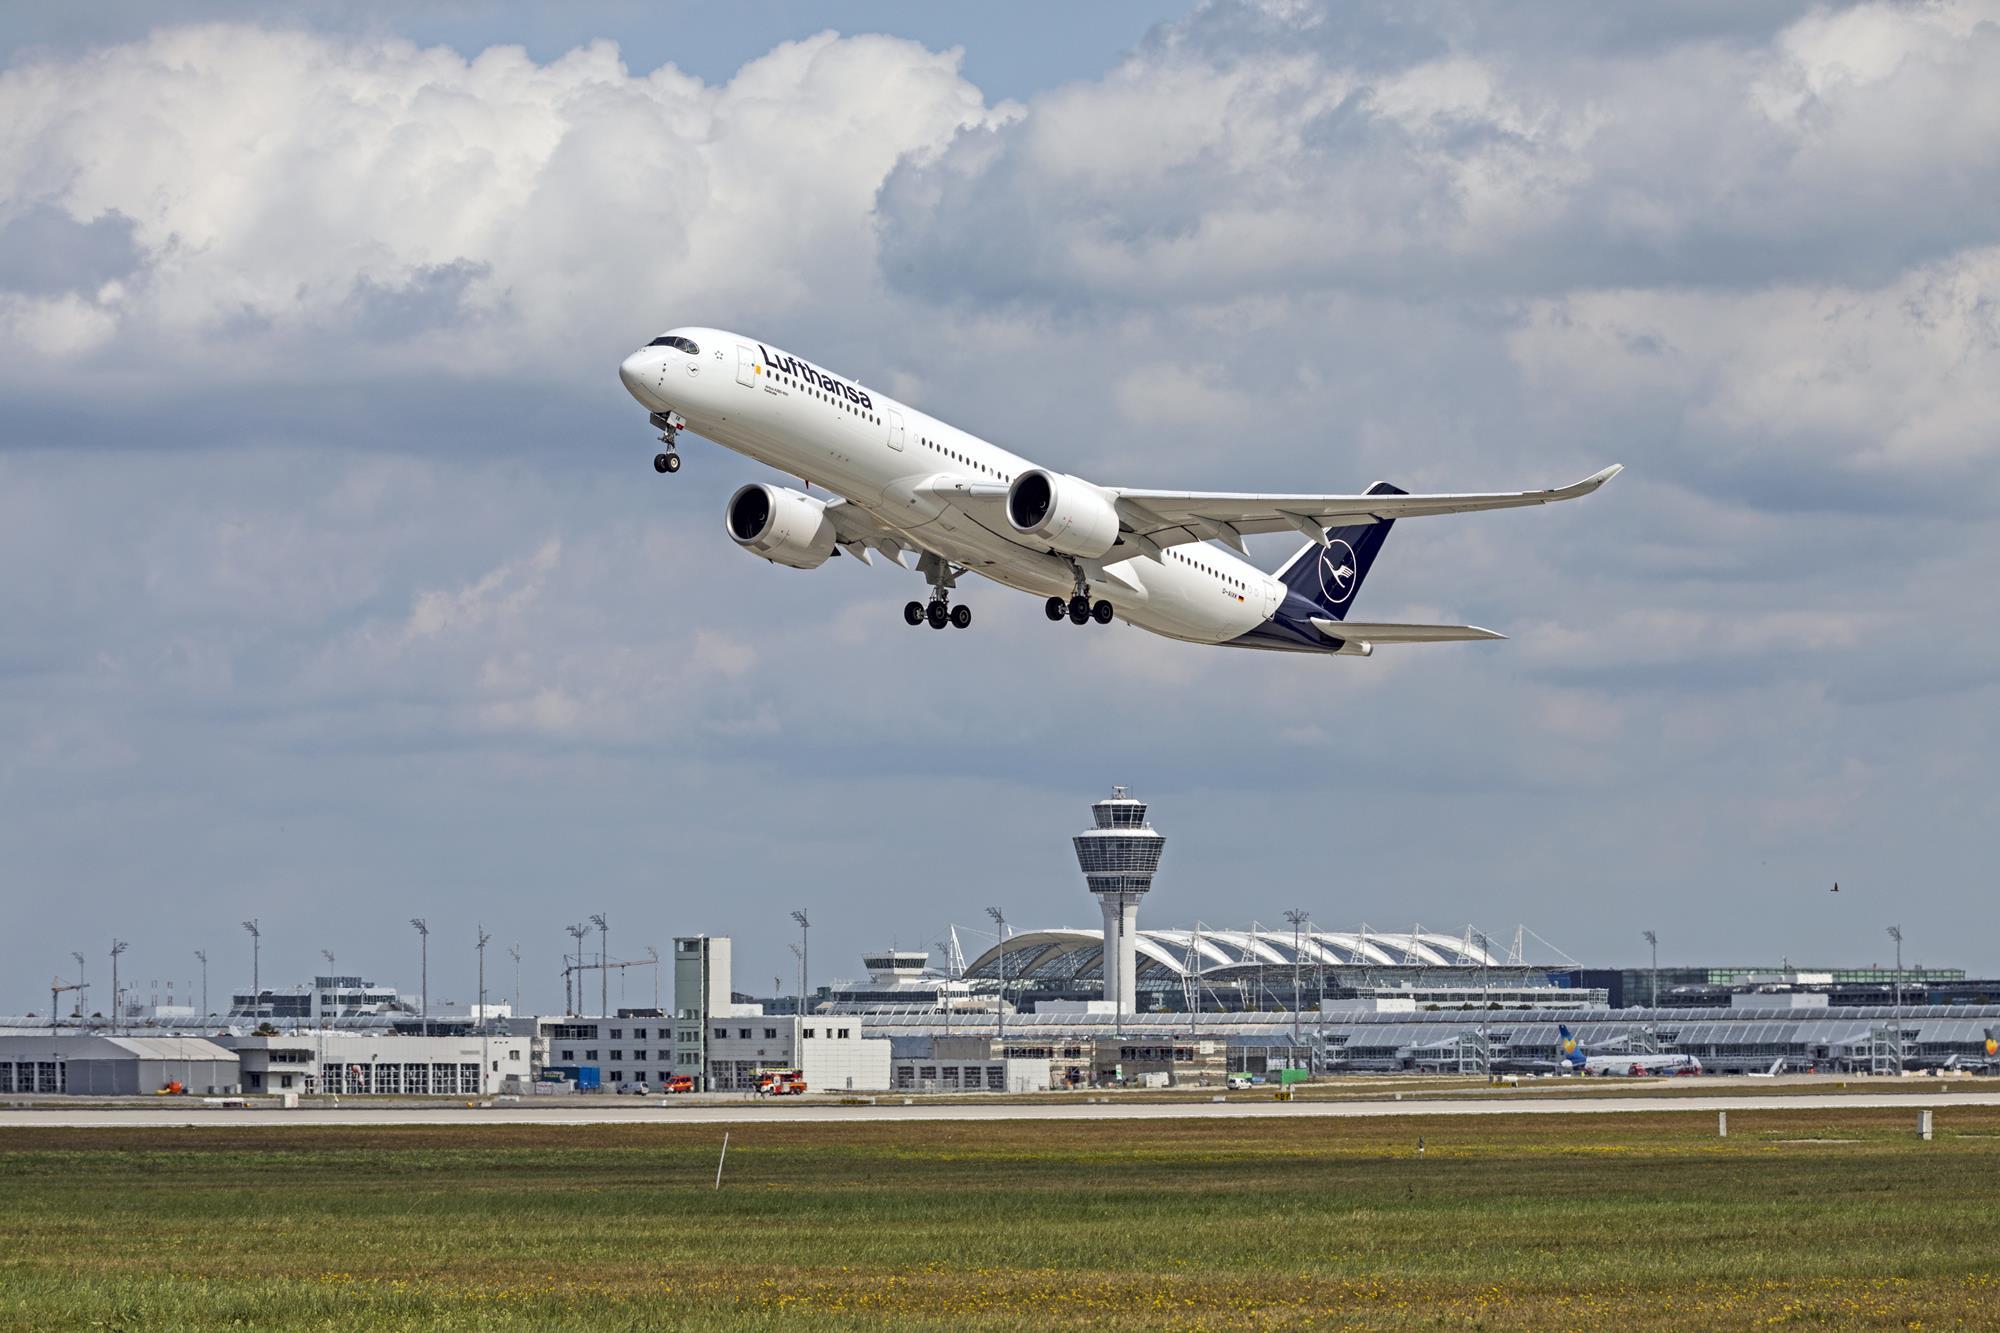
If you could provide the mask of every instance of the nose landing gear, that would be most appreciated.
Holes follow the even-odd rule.
[[[665,447],[665,451],[655,455],[654,466],[656,473],[663,474],[677,473],[682,465],[677,449],[678,433],[687,426],[686,419],[676,412],[655,412],[649,415],[649,422],[661,432],[659,439]]]

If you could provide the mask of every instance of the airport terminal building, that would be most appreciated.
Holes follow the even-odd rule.
[[[970,1025],[964,1018],[911,1013],[870,1015],[870,1032],[890,1038],[899,1069],[906,1061],[984,1058],[1048,1061],[1052,1084],[1098,1083],[1163,1072],[1176,1082],[1215,1083],[1228,1073],[1264,1073],[1293,1066],[1328,1075],[1412,1072],[1473,1074],[1556,1072],[1561,1025],[1567,1025],[1588,1054],[1693,1054],[1710,1073],[1823,1072],[1890,1073],[1901,1067],[2000,1073],[2000,1060],[1987,1052],[1988,1031],[2000,1030],[2000,1006],[1923,1009],[1797,1008],[1368,1011],[1331,1008],[1302,1014],[1228,1012],[1127,1017],[1088,1012],[1009,1014],[1003,1034],[991,1019]]]

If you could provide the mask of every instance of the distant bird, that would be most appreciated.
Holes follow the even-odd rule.
[[[1840,891],[1838,883],[1836,881],[1832,887],[1831,892],[1837,893]]]

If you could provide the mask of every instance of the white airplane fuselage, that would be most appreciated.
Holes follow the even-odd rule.
[[[1565,1062],[1568,1070],[1592,1076],[1668,1076],[1686,1073],[1701,1073],[1702,1067],[1697,1057],[1683,1054],[1638,1053],[1629,1055],[1603,1055],[1586,1057],[1581,1064]]]
[[[634,398],[653,413],[678,414],[695,433],[857,505],[899,535],[905,545],[1038,597],[1071,597],[1077,568],[1069,559],[1024,543],[992,505],[992,488],[1005,488],[1035,463],[879,391],[750,337],[706,327],[681,327],[661,337],[683,339],[695,352],[659,341],[630,355],[620,366],[620,378]],[[1206,644],[1226,643],[1249,634],[1270,619],[1286,595],[1283,582],[1213,542],[1170,547],[1161,554],[1104,563],[1091,594],[1110,600],[1118,618],[1163,636]],[[967,492],[968,504],[954,504],[947,498],[955,486]],[[971,488],[986,488],[987,503],[971,502]]]

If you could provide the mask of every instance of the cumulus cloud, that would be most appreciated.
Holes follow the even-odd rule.
[[[1990,4],[1876,5],[1807,13],[1772,31],[1724,38],[1698,24],[1636,52],[1619,42],[1551,49],[1474,43],[1491,32],[1432,29],[1426,42],[1362,42],[1372,6],[1327,11],[1215,1],[1174,37],[1148,44],[1103,80],[1045,95],[1020,122],[965,129],[942,157],[899,165],[884,195],[887,271],[976,300],[1033,298],[1061,308],[1092,300],[1144,305],[1163,286],[1185,295],[1318,289],[1509,295],[1633,280],[1753,286],[1775,277],[1885,280],[1905,266],[1996,238],[2000,159],[1986,149],[2000,134],[2000,98],[1988,73],[2000,55],[2000,10]],[[1631,25],[1657,33],[1652,17],[1628,10]]]
[[[821,300],[856,297],[871,268],[873,192],[896,162],[942,148],[956,130],[994,120],[980,93],[959,75],[957,56],[888,37],[819,37],[782,44],[717,87],[675,71],[629,72],[610,41],[538,65],[518,47],[497,46],[468,59],[444,47],[239,26],[164,29],[143,42],[13,67],[0,78],[0,227],[44,253],[0,267],[0,330],[14,359],[68,362],[84,351],[144,344],[151,368],[226,346],[244,379],[306,353],[341,364],[383,357],[463,371],[469,333],[486,363],[575,366],[627,341],[668,312],[766,312],[810,288]],[[131,251],[119,300],[101,298],[121,240]]]
[[[1986,464],[2000,451],[2000,324],[2000,250],[1986,246],[1906,272],[1880,287],[1782,285],[1755,292],[1703,289],[1590,290],[1532,304],[1509,346],[1532,386],[1573,409],[1603,415],[1671,412],[1682,420],[1691,443],[1712,453],[1710,464],[1769,467],[1786,460],[1819,470],[1832,466],[1903,485],[1920,476],[1934,506],[1937,479],[1958,473],[1990,496]]]

